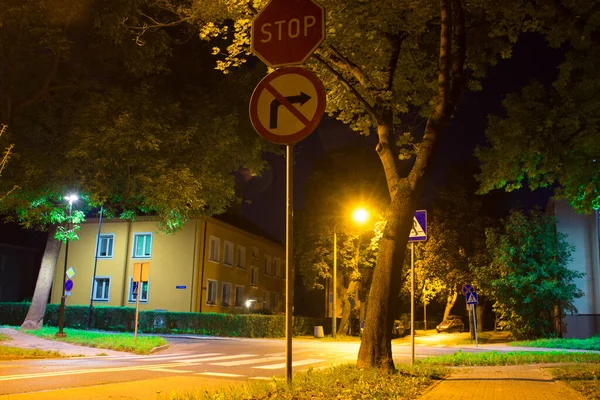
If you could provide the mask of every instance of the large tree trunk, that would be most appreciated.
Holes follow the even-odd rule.
[[[347,335],[349,331],[349,327],[351,322],[351,317],[353,308],[350,299],[351,297],[356,298],[357,296],[357,281],[350,281],[348,288],[347,288],[343,297],[342,308],[342,315],[340,323],[338,327],[337,335]]]
[[[443,320],[446,320],[450,314],[452,308],[456,302],[458,296],[458,292],[454,286],[453,288],[449,289],[449,292],[446,300],[446,304],[443,317]]]
[[[383,230],[369,297],[369,306],[357,362],[358,368],[373,367],[388,369],[394,369],[391,347],[392,326],[401,285],[403,261],[409,234],[412,227],[415,208],[424,188],[426,174],[429,170],[437,139],[449,122],[464,87],[463,67],[465,58],[464,19],[461,0],[440,0],[440,38],[438,84],[437,92],[433,99],[434,106],[428,121],[411,170],[407,177],[401,176],[393,143],[393,123],[392,112],[383,105],[377,114],[372,113],[377,122],[377,132],[379,140],[376,150],[382,163],[390,195],[391,201],[385,215],[386,224]]]
[[[43,319],[52,285],[58,257],[60,252],[61,242],[55,239],[56,226],[51,226],[48,231],[48,236],[46,245],[31,305],[20,329],[39,329],[43,323]]]

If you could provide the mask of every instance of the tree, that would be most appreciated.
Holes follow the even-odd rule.
[[[254,80],[252,71],[225,78],[211,68],[210,48],[201,42],[190,43],[190,33],[183,27],[146,33],[143,46],[133,41],[128,23],[136,25],[139,18],[153,15],[143,1],[68,1],[49,5],[47,0],[3,2],[0,6],[0,84],[6,96],[5,107],[0,109],[0,121],[10,122],[10,139],[14,146],[14,156],[0,183],[1,188],[19,187],[0,203],[1,211],[25,226],[48,230],[50,235],[37,285],[42,292],[33,295],[42,301],[31,303],[36,311],[27,326],[34,327],[41,323],[53,274],[61,238],[53,233],[64,221],[65,206],[60,199],[69,190],[76,190],[87,198],[83,210],[103,205],[108,215],[132,218],[139,214],[157,215],[165,233],[175,231],[191,216],[205,216],[223,212],[234,199],[234,181],[231,173],[243,166],[259,173],[263,165],[261,152],[269,149],[251,130],[247,121],[237,111],[246,99],[234,94]]]
[[[385,206],[389,200],[377,159],[357,146],[349,146],[342,149],[331,151],[314,166],[305,188],[304,210],[298,213],[295,236],[296,264],[307,290],[323,289],[322,281],[332,277],[333,263],[333,229],[337,236],[337,272],[343,279],[338,280],[338,298],[342,299],[342,315],[337,334],[344,335],[348,330],[352,313],[359,305],[363,306],[370,284],[379,239],[373,235],[373,228],[377,221],[379,210]],[[352,212],[358,205],[368,209],[371,219],[362,227],[352,221]]]
[[[551,45],[559,50],[562,56],[555,81],[550,85],[535,80],[517,93],[507,96],[503,103],[506,112],[505,116],[491,116],[486,134],[491,145],[478,149],[477,154],[482,164],[480,179],[482,192],[498,189],[510,191],[526,186],[533,190],[546,187],[554,188],[558,196],[564,196],[577,211],[586,212],[600,208],[600,135],[597,110],[600,106],[600,74],[594,61],[600,56],[600,27],[598,2],[565,2],[554,0],[534,3],[525,11],[532,16]]]
[[[569,244],[565,235],[556,231],[555,218],[534,210],[527,214],[517,210],[512,210],[500,229],[489,229],[486,233],[488,251],[491,255],[491,264],[480,267],[480,274],[489,284],[495,301],[494,308],[496,312],[504,316],[504,323],[516,339],[530,339],[553,334],[554,318],[560,318],[563,311],[576,312],[573,301],[583,295],[574,282],[575,278],[581,278],[583,274],[569,269],[567,265],[575,248]]]
[[[476,90],[487,67],[502,57],[509,57],[511,47],[523,30],[535,29],[524,10],[530,6],[528,2],[492,3],[469,2],[458,0],[425,1],[417,3],[402,1],[379,1],[375,2],[324,0],[319,3],[327,10],[327,39],[305,66],[317,72],[327,88],[327,111],[356,131],[365,134],[376,132],[379,141],[375,149],[382,164],[391,201],[384,214],[385,223],[369,298],[370,304],[358,358],[358,366],[392,368],[391,341],[392,325],[403,273],[402,262],[415,209],[421,197],[439,137],[448,125],[468,82]],[[227,71],[244,63],[249,55],[248,34],[251,19],[267,1],[245,2],[226,0],[221,2],[199,1],[185,3],[188,7],[166,1],[158,4],[174,16],[152,26],[159,27],[174,23],[191,22],[198,26],[202,38],[225,40],[216,44],[214,52],[218,56],[217,68]]]

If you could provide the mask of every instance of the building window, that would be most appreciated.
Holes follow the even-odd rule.
[[[99,235],[98,242],[97,254],[97,258],[112,258],[113,256],[114,238],[114,234],[103,234]]]
[[[217,289],[218,281],[209,279],[207,285],[207,290],[206,303],[210,305],[216,305],[217,295]]]
[[[129,294],[128,302],[137,302],[137,297],[139,290],[138,290],[140,286],[138,282],[134,282],[132,277],[130,277]],[[140,302],[148,302],[149,282],[145,281],[147,282],[142,282],[141,289]]]
[[[258,282],[259,268],[255,266],[252,266],[251,280],[250,282],[252,286],[258,286]]]
[[[240,308],[244,306],[244,288],[245,287],[236,285],[235,290],[235,306],[236,308]]]
[[[254,246],[252,248],[252,257],[256,259],[260,258],[259,257],[259,251],[258,247]]]
[[[271,301],[272,311],[274,311],[278,312],[279,310],[279,293],[275,292],[272,292],[271,295]]]
[[[264,264],[264,274],[267,275],[271,275],[271,256],[269,255],[265,255]]]
[[[236,267],[245,269],[246,267],[246,251],[245,247],[237,245],[237,262]]]
[[[282,276],[281,267],[281,259],[277,258],[274,258],[275,270],[275,276],[279,278],[283,277]]]
[[[270,309],[270,292],[268,291],[264,291],[263,294],[263,309],[271,310]]]
[[[212,236],[210,237],[209,250],[209,255],[208,257],[209,261],[217,262],[218,264],[219,260],[219,257],[220,239],[216,237]]]
[[[133,254],[133,258],[150,258],[151,254],[152,237],[152,233],[135,233],[134,235]]]
[[[110,277],[96,277],[94,281],[93,290],[93,301],[109,301],[110,285],[110,281],[111,281]]]
[[[223,282],[222,285],[221,306],[224,307],[230,307],[231,305],[231,283]]]
[[[226,241],[224,241],[224,255],[223,264],[225,265],[232,266],[233,264],[233,247],[234,249],[233,243]]]

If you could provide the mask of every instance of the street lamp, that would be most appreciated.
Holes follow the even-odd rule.
[[[336,296],[337,278],[337,231],[336,233],[337,224],[334,224],[334,228],[333,231],[334,235],[333,246],[333,274],[332,291],[333,291],[332,298],[332,337],[336,338],[337,325],[336,310],[337,294]],[[353,220],[358,223],[362,224],[368,220],[369,214],[367,210],[363,208],[356,208],[353,213]]]
[[[56,334],[57,337],[66,337],[66,335],[63,331],[64,327],[64,317],[66,298],[65,291],[66,275],[68,256],[68,250],[69,242],[68,233],[70,229],[70,225],[72,214],[72,208],[73,202],[78,201],[78,196],[74,194],[70,194],[72,195],[64,196],[64,200],[67,200],[69,203],[69,218],[67,224],[67,234],[65,250],[64,265],[61,302],[59,316],[59,330]]]

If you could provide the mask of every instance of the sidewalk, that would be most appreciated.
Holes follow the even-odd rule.
[[[52,351],[57,351],[67,356],[83,356],[88,357],[102,355],[116,356],[123,355],[129,355],[130,353],[105,349],[82,346],[72,344],[63,342],[44,339],[31,335],[24,334],[14,329],[8,328],[0,328],[0,333],[10,336],[12,340],[2,342],[3,345],[14,347],[29,349],[36,349]]]
[[[419,400],[525,400],[562,400],[566,399],[573,400],[582,400],[586,398],[562,382],[554,381],[548,372],[544,371],[541,365],[520,365],[516,366],[466,367],[453,367],[453,372],[449,377],[430,388]]]

